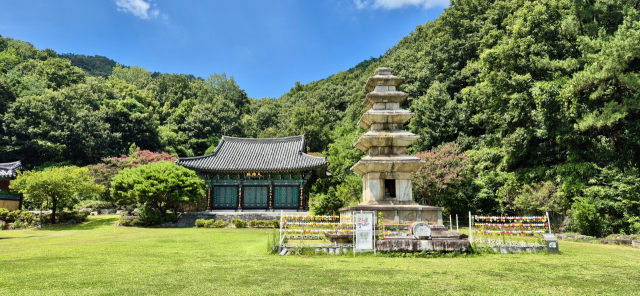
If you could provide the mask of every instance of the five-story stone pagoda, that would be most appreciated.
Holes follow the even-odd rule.
[[[404,126],[415,113],[399,108],[406,99],[409,95],[396,89],[404,81],[404,77],[398,77],[391,74],[392,69],[384,67],[376,70],[373,76],[368,79],[366,88],[369,92],[363,103],[369,110],[364,113],[357,124],[368,130],[356,143],[355,147],[365,152],[366,156],[350,169],[363,177],[363,200],[359,205],[340,209],[341,214],[349,215],[351,211],[369,211],[384,212],[384,224],[409,224],[419,221],[427,222],[432,225],[442,225],[442,207],[422,206],[414,202],[412,198],[412,173],[419,169],[423,163],[418,157],[407,154],[407,147],[417,140],[419,136],[404,130]]]

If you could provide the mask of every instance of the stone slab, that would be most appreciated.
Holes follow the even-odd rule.
[[[602,240],[601,243],[606,244],[615,244],[628,245],[632,245],[632,240],[628,239],[604,239],[606,240]]]
[[[640,240],[633,240],[632,242],[632,246],[639,248],[640,248]]]
[[[455,251],[466,252],[471,249],[471,245],[468,240],[465,239],[461,240],[386,240],[376,241],[376,249],[379,251],[402,252],[438,251],[445,252],[453,252]]]
[[[340,208],[338,212],[357,211],[396,211],[394,210],[403,211],[442,211],[445,209],[441,207],[429,206],[425,206],[414,204],[416,205],[359,205]]]
[[[186,213],[182,213],[178,215],[178,221],[177,219],[176,227],[195,227],[195,222],[197,219],[214,220],[216,219],[216,214],[209,213],[205,212],[190,212]]]

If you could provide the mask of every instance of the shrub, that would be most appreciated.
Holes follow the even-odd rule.
[[[213,225],[214,228],[223,228],[227,226],[228,224],[228,223],[222,220],[217,220]]]
[[[140,227],[140,226],[144,226],[146,224],[140,219],[133,219],[135,220],[131,221],[131,226]]]
[[[246,221],[239,219],[235,218],[231,220],[231,224],[232,223],[234,224],[236,228],[246,228],[248,223]]]
[[[107,201],[95,200],[84,200],[75,205],[74,208],[78,210],[86,208],[90,208],[92,211],[96,211],[100,209],[107,209],[114,208],[113,204]]]
[[[132,222],[131,220],[124,219],[120,219],[119,223],[121,224],[119,225],[126,226],[131,226]]]
[[[159,225],[163,223],[164,219],[159,211],[152,207],[146,203],[142,204],[138,204],[138,208],[135,210],[137,214],[145,225],[150,226]]]
[[[8,216],[10,212],[8,209],[4,208],[0,208],[0,220],[5,221],[9,220],[8,219]]]
[[[255,220],[251,220],[249,223],[249,226],[252,227],[257,227],[258,223],[262,221]]]
[[[178,219],[177,215],[174,213],[167,213],[164,217],[164,222],[167,222],[176,223]]]
[[[73,219],[74,220],[79,223],[82,222],[86,221],[89,214],[88,212],[84,211],[73,210],[69,211],[70,210],[64,210],[58,217],[58,222],[66,222]]]
[[[207,220],[201,219],[197,219],[195,222],[195,226],[199,228],[201,228],[205,226],[205,221]]]
[[[4,230],[7,229],[7,223],[4,221],[0,221],[0,230]]]
[[[603,229],[602,220],[599,214],[595,199],[583,197],[577,197],[574,203],[568,213],[571,216],[570,225],[573,229],[585,235],[600,236]]]
[[[17,219],[19,219],[25,223],[26,225],[30,224],[36,220],[36,216],[32,213],[26,210],[23,210],[22,212],[17,215]],[[17,212],[19,212],[18,210]]]
[[[24,226],[23,222],[19,219],[17,219],[14,223],[14,229],[22,228]]]
[[[18,210],[16,211],[9,212],[6,218],[6,220],[10,223],[15,221],[18,217],[18,215],[22,212]]]
[[[278,220],[274,220],[270,221],[271,226],[274,228],[279,228],[280,226],[280,221]]]
[[[271,232],[273,233],[269,233],[267,239],[267,252],[270,254],[276,254],[278,249],[279,241],[279,234],[276,232]]]
[[[216,221],[209,219],[211,220],[205,220],[204,227],[209,228],[213,227],[213,226],[215,222]]]

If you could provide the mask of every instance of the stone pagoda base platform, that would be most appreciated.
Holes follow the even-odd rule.
[[[428,251],[451,252],[467,252],[471,250],[471,243],[466,239],[424,240],[408,240],[379,240],[375,242],[377,251],[400,252],[415,252]]]
[[[415,222],[425,222],[430,225],[442,225],[442,213],[443,207],[425,206],[414,204],[403,205],[393,204],[379,204],[375,205],[369,204],[362,204],[338,209],[341,216],[351,216],[353,212],[366,211],[375,211],[374,220],[377,225],[378,213],[382,213],[384,218],[383,224],[411,224]]]

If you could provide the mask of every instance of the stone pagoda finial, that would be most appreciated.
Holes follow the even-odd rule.
[[[403,129],[403,127],[415,113],[399,108],[409,95],[396,89],[404,81],[403,77],[392,76],[392,68],[382,67],[376,69],[374,75],[367,80],[366,88],[369,92],[363,103],[369,110],[364,113],[357,124],[368,130],[356,143],[355,147],[365,152],[366,156],[350,169],[363,177],[363,204],[389,204],[408,205],[415,204],[412,199],[411,173],[419,169],[423,162],[417,157],[408,154],[405,149],[420,137]]]

